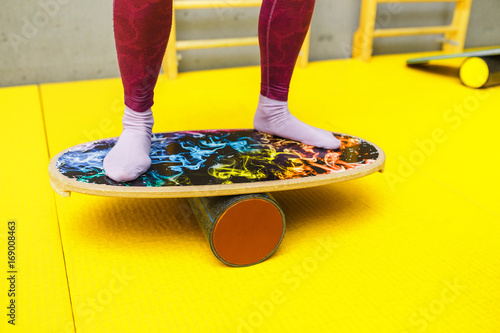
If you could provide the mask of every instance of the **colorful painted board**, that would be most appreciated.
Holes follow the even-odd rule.
[[[150,169],[136,180],[131,182],[115,182],[106,176],[102,167],[103,160],[118,138],[99,140],[75,146],[60,153],[52,159],[49,168],[51,183],[56,192],[67,197],[71,191],[95,195],[129,197],[190,197],[226,195],[303,188],[352,179],[382,170],[384,166],[385,156],[381,149],[365,140],[344,134],[334,133],[343,143],[339,150],[329,150],[317,148],[252,130],[213,130],[160,133],[153,134],[151,155],[152,165]]]
[[[95,141],[72,147],[60,153],[52,159],[49,166],[50,180],[55,192],[68,197],[71,191],[94,195],[128,197],[186,197],[216,257],[225,264],[239,267],[257,264],[268,258],[279,246],[284,236],[286,223],[284,214],[278,204],[269,193],[258,193],[316,186],[358,178],[384,169],[385,156],[382,150],[368,141],[344,134],[333,133],[343,143],[338,150],[321,149],[253,130],[213,130],[158,133],[153,135],[151,153],[152,165],[149,170],[134,181],[123,183],[114,181],[108,178],[102,168],[103,159],[116,142],[116,138]]]

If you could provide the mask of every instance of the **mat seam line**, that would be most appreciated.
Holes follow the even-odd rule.
[[[50,150],[48,142],[48,136],[46,122],[44,108],[42,95],[41,86],[39,85],[37,85],[39,101],[40,108],[42,116],[42,121],[45,139],[45,143],[47,151],[47,156],[50,163],[50,159],[51,153],[50,155]]]
[[[58,207],[56,203],[56,199],[54,191],[51,191],[53,200],[58,229],[59,237],[61,248],[66,280],[72,319],[73,327],[75,333],[77,332],[73,304],[70,287],[65,253],[63,243],[59,216]],[[40,107],[42,118],[42,122],[44,133],[47,152],[47,157],[49,163],[50,161],[50,151],[48,141],[47,129],[44,109],[43,105],[43,101],[41,89],[41,85],[37,85],[39,100]]]

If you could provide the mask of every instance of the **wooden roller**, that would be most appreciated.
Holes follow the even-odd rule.
[[[286,223],[284,215],[278,204],[270,194],[257,193],[251,194],[218,197],[188,198],[189,203],[215,256],[224,263],[231,266],[240,267],[257,264],[268,258],[279,246],[284,236]]]

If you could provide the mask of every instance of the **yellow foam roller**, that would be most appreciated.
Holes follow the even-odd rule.
[[[459,73],[462,83],[466,86],[474,88],[482,88],[495,85],[500,84],[500,56],[486,56],[484,57],[470,57],[465,59],[460,68],[460,72]]]

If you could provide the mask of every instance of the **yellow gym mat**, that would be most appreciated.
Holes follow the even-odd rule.
[[[382,147],[387,155],[386,172],[353,181],[315,188],[274,193],[287,216],[287,231],[282,244],[273,257],[259,265],[236,269],[225,266],[214,257],[184,199],[128,199],[96,197],[74,194],[69,198],[55,197],[58,214],[37,223],[60,226],[76,332],[395,332],[495,332],[499,330],[500,284],[500,226],[498,158],[495,148],[499,120],[500,86],[477,91],[460,85],[459,78],[406,68],[406,59],[420,55],[375,56],[369,64],[351,60],[312,62],[306,70],[296,70],[289,106],[295,115],[312,125],[363,137]],[[251,127],[259,90],[259,67],[183,73],[174,82],[161,77],[156,92],[154,131]],[[50,157],[67,147],[95,139],[120,135],[123,100],[120,79],[102,80],[41,85],[41,93]],[[33,187],[44,188],[47,157],[39,156],[36,168],[41,170]],[[18,317],[37,332],[58,332],[40,329],[41,324]],[[24,241],[20,244],[35,252],[40,243]],[[46,280],[48,268],[43,266],[34,277]],[[70,308],[63,298],[51,298],[68,312]],[[55,318],[47,313],[40,321],[47,327]],[[43,245],[60,246],[57,240],[47,238]],[[50,257],[52,261],[62,257],[62,251]],[[34,224],[31,218],[19,227]],[[29,288],[40,289],[38,280]]]
[[[0,236],[2,276],[0,286],[2,317],[0,324],[0,332],[73,332],[74,328],[57,216],[54,201],[54,194],[49,184],[47,166],[48,158],[38,86],[25,86],[0,89],[0,106],[2,117],[0,134],[2,141],[0,153],[2,157],[0,168],[1,197],[0,208],[1,231]]]

